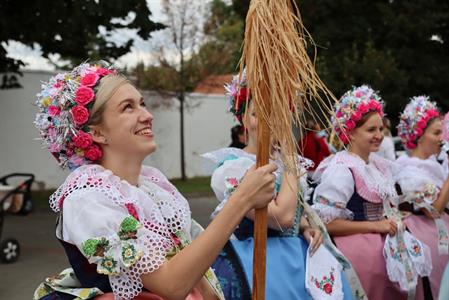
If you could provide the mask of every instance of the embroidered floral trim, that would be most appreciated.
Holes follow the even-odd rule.
[[[118,266],[118,262],[111,256],[106,256],[102,258],[100,262],[97,266],[97,271],[99,274],[112,275],[118,275],[119,273],[117,266]]]
[[[346,207],[346,205],[344,203],[340,202],[336,202],[330,201],[327,199],[321,196],[318,196],[316,202],[328,206],[337,208],[341,209],[345,209]]]
[[[132,239],[136,239],[137,230],[141,227],[141,225],[134,217],[130,216],[127,216],[122,222],[120,226],[120,230],[118,233],[119,237],[123,240]]]
[[[436,187],[433,183],[429,183],[427,184],[426,184],[424,189],[423,191],[415,192],[414,195],[415,200],[417,204],[419,204],[425,201],[425,202],[429,203],[433,203],[437,197],[438,191]]]
[[[226,188],[224,192],[225,196],[225,199],[229,198],[235,191],[240,183],[240,182],[241,181],[234,177],[225,177],[225,188]]]
[[[422,249],[420,245],[416,240],[412,239],[411,241],[412,245],[411,246],[408,250],[410,255],[416,257],[418,257],[422,255]]]
[[[97,239],[98,238],[89,239],[83,243],[82,248],[82,250],[86,256],[90,257],[93,256],[99,256],[103,257],[104,256],[104,252],[108,251],[110,249],[109,242],[106,238],[102,237]]]
[[[138,233],[138,230],[143,227],[133,216],[126,216],[120,225],[117,236],[109,237],[91,238],[82,243],[82,251],[88,259],[93,258],[97,261],[97,272],[101,274],[110,275],[116,275],[120,274],[120,262],[126,267],[132,267],[144,254],[144,252],[136,242]]]
[[[335,282],[334,274],[335,270],[336,269],[332,268],[331,269],[329,276],[323,276],[322,280],[318,281],[318,279],[313,276],[311,276],[311,280],[315,285],[317,288],[325,292],[326,294],[331,295],[333,291],[333,287]]]

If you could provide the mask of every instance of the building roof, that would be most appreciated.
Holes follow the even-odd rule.
[[[225,93],[224,85],[232,81],[232,76],[233,75],[230,74],[226,75],[211,75],[203,79],[195,88],[193,92],[196,93],[211,94],[215,94],[224,95]]]

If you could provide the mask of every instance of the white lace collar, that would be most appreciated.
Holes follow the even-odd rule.
[[[377,202],[386,197],[393,197],[398,196],[394,187],[394,180],[392,172],[393,163],[389,162],[378,155],[374,153],[370,153],[368,163],[367,163],[357,155],[345,150],[343,150],[334,155],[327,158],[321,163],[314,173],[313,178],[315,181],[319,182],[324,171],[332,166],[342,164],[348,167],[352,171],[357,189],[360,195],[370,202]],[[379,199],[373,199],[374,194],[378,196]]]
[[[448,175],[444,168],[437,160],[436,156],[433,155],[426,159],[422,159],[417,157],[412,157],[407,155],[403,155],[397,159],[397,163],[401,166],[402,170],[400,171],[410,174],[416,174],[416,176],[429,178],[427,179],[434,183],[441,188]]]
[[[254,162],[256,162],[256,155],[237,148],[227,147],[229,148],[223,148],[200,155],[214,163],[214,168],[222,164],[226,160],[230,159],[245,158],[252,160]],[[297,157],[300,168],[307,170],[313,166],[313,162],[310,160],[299,155]],[[278,172],[282,173],[284,168],[279,153],[275,151],[274,157],[270,159],[270,162],[275,163],[278,168]]]

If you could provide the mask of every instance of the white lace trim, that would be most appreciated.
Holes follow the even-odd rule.
[[[432,156],[427,159],[421,159],[416,157],[412,157],[405,155],[398,158],[396,162],[400,167],[399,171],[396,175],[396,180],[400,182],[406,181],[409,186],[417,189],[418,190],[422,190],[426,184],[431,183],[435,184],[440,190],[448,175],[443,166],[437,161],[435,156]]]
[[[320,203],[314,203],[311,207],[314,209],[319,216],[325,225],[336,219],[354,220],[353,219],[353,213],[349,210],[345,208],[344,209],[331,206]]]
[[[230,148],[223,148],[210,152],[200,155],[204,158],[211,161],[215,168],[219,164],[233,156],[237,158],[248,158],[255,162],[256,162],[256,155],[247,152],[241,149],[229,147]],[[312,161],[297,154],[298,167],[302,170],[300,170],[303,174],[315,164]],[[283,173],[284,167],[280,154],[276,152],[275,157],[269,160],[271,163],[275,163],[278,168],[277,172]]]
[[[345,150],[343,150],[334,155],[327,158],[318,166],[313,176],[313,180],[320,183],[323,173],[330,167],[338,164],[342,164],[352,170],[359,194],[367,200],[372,202],[368,194],[376,194],[380,199],[389,198],[393,198],[397,196],[394,186],[394,182],[393,173],[396,168],[393,162],[389,161],[372,152],[369,157],[369,164],[365,163],[360,157]],[[357,185],[359,179],[361,184],[362,185]],[[374,202],[381,202],[379,201],[372,201]]]

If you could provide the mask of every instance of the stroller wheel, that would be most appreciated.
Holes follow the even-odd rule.
[[[0,245],[0,259],[5,263],[11,263],[17,261],[18,258],[20,254],[20,247],[18,241],[14,239],[5,239]]]

